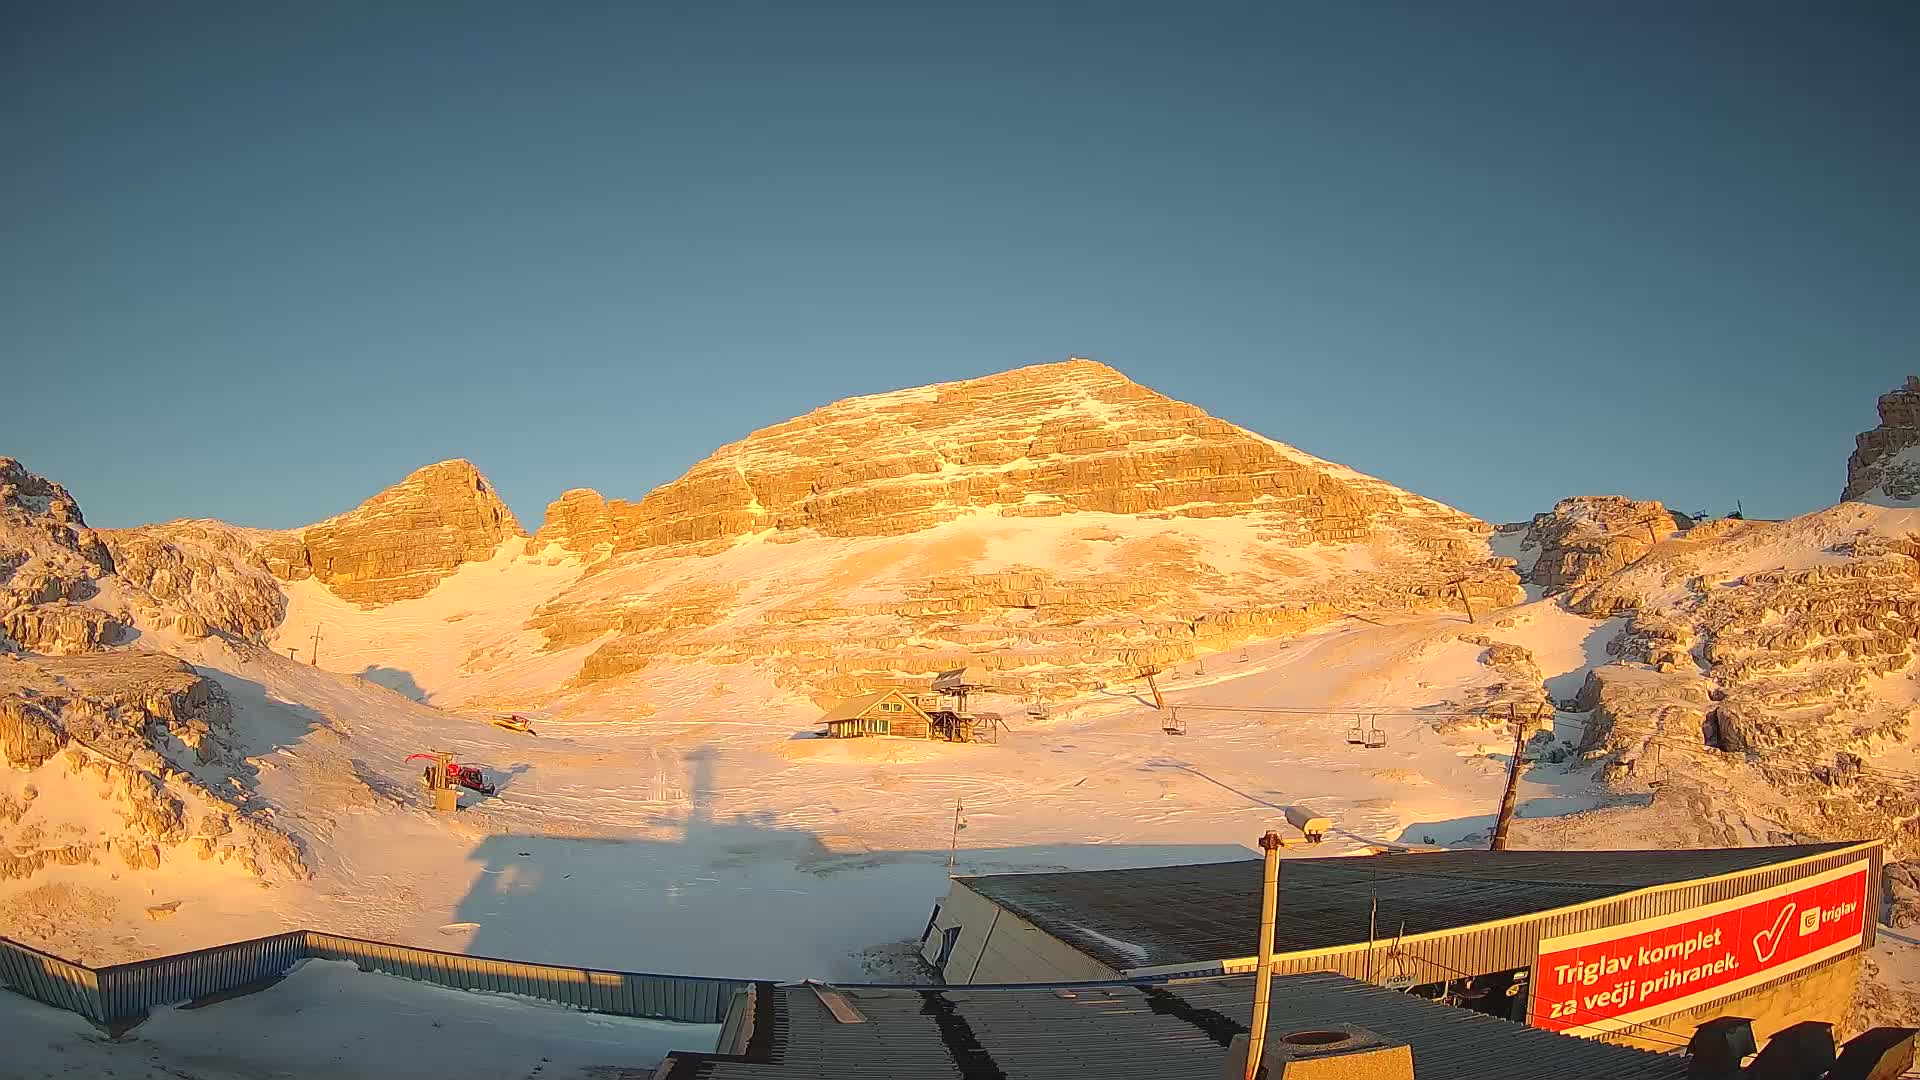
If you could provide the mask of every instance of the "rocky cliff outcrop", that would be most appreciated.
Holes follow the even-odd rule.
[[[616,678],[667,662],[765,663],[781,685],[815,695],[924,684],[926,673],[972,663],[996,672],[1000,686],[1037,696],[1060,696],[1250,639],[1299,631],[1353,610],[1458,608],[1463,594],[1483,607],[1520,599],[1517,577],[1486,548],[1490,527],[1474,518],[1244,430],[1133,383],[1106,365],[1075,359],[976,379],[841,401],[733,443],[635,504],[576,489],[551,505],[529,553],[562,549],[592,560],[585,576],[536,610],[530,624],[557,650],[604,639],[581,663],[576,685]]]
[[[1908,785],[1876,779],[1873,758],[1912,740],[1914,706],[1892,677],[1912,670],[1920,642],[1920,537],[1885,530],[1900,519],[1881,519],[1844,505],[1786,522],[1718,522],[1698,527],[1619,571],[1568,595],[1574,610],[1631,616],[1609,648],[1618,660],[1593,671],[1576,707],[1591,710],[1586,750],[1640,779],[1666,777],[1716,759],[1750,767],[1780,802],[1772,813],[1799,833],[1839,839],[1886,834],[1902,852],[1920,843],[1920,807]]]
[[[340,596],[366,606],[420,597],[464,563],[490,559],[504,541],[526,535],[488,481],[469,461],[451,460],[423,467],[349,512],[289,534],[266,537],[258,541],[258,555],[274,575],[286,581],[314,577]]]
[[[101,535],[114,560],[116,575],[156,603],[142,603],[147,623],[157,626],[172,626],[187,638],[199,638],[214,630],[258,642],[281,621],[287,600],[256,547],[255,534],[212,521],[179,521],[133,529],[103,531]]]
[[[1903,386],[1880,396],[1878,400],[1879,426],[1856,437],[1856,446],[1847,463],[1847,482],[1840,497],[1842,501],[1865,499],[1898,505],[1911,503],[1920,496],[1920,455],[1913,451],[1920,443],[1920,377],[1910,375]]]
[[[1636,501],[1618,496],[1585,496],[1561,500],[1550,513],[1535,516],[1523,543],[1540,551],[1532,571],[1531,582],[1544,586],[1549,595],[1580,588],[1616,572],[1651,550],[1659,542],[1691,523],[1674,515],[1657,501]]]
[[[90,604],[100,592],[100,582],[115,572],[109,549],[86,523],[77,504],[63,487],[27,471],[17,460],[0,457],[0,650],[8,645],[42,653],[67,654],[86,651],[115,640],[124,628],[109,611]]]
[[[134,870],[157,868],[165,851],[190,847],[199,858],[234,863],[259,877],[274,867],[300,878],[308,874],[299,846],[292,838],[205,786],[191,770],[211,764],[228,773],[242,765],[232,729],[232,711],[222,687],[181,661],[156,653],[122,651],[64,658],[0,656],[0,763],[70,792],[73,782],[94,783],[99,798],[113,803],[122,824],[118,832],[102,837],[73,822],[89,820],[69,799],[39,797],[7,816],[31,826],[31,835],[71,834],[75,842],[49,849],[16,844],[10,860],[0,864],[0,877],[25,877],[47,865],[94,860],[111,851]]]
[[[616,552],[729,538],[760,530],[806,530],[832,537],[898,536],[981,512],[1007,517],[1053,516],[1081,511],[1165,517],[1208,517],[1266,512],[1299,543],[1348,543],[1368,540],[1382,514],[1420,514],[1467,536],[1489,530],[1469,517],[1258,436],[1132,382],[1109,366],[1078,358],[975,379],[841,401],[763,430],[720,450],[637,503],[604,500],[589,490],[570,491],[551,507],[533,546]]]

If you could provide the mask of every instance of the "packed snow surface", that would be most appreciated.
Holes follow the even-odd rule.
[[[34,880],[94,890],[121,913],[110,935],[96,927],[46,927],[34,942],[94,963],[132,959],[301,926],[452,951],[621,969],[783,979],[860,977],[863,949],[916,937],[946,884],[950,853],[958,875],[1162,865],[1254,857],[1252,842],[1297,802],[1336,823],[1316,855],[1356,854],[1377,843],[1450,843],[1490,826],[1503,782],[1509,738],[1496,727],[1440,735],[1417,710],[1443,704],[1493,679],[1462,615],[1431,615],[1384,623],[1349,620],[1288,641],[1257,644],[1165,672],[1159,685],[1186,722],[1186,735],[1168,735],[1143,683],[1110,686],[1037,718],[1018,701],[982,701],[1011,719],[998,745],[813,738],[814,708],[757,679],[745,665],[651,673],[646,714],[616,691],[587,697],[520,736],[336,671],[311,666],[270,650],[209,641],[177,648],[229,689],[258,774],[258,798],[308,844],[313,882],[256,881],[181,867],[111,879],[98,867],[52,867]],[[1535,604],[1502,633],[1540,646],[1547,675],[1579,681],[1598,624]],[[451,818],[429,812],[412,753],[436,748],[486,768],[498,796],[467,796]],[[1521,815],[1559,814],[1596,805],[1585,776],[1536,765],[1522,781]],[[1349,744],[1348,727],[1363,713],[1388,734],[1383,749]],[[179,899],[177,913],[163,922],[134,921],[143,907]],[[952,852],[956,809],[967,822]]]
[[[6,1033],[0,1075],[8,1078],[114,1077],[120,1080],[254,1080],[265,1077],[383,1080],[408,1076],[481,1080],[564,1080],[623,1075],[646,1076],[671,1050],[710,1051],[718,1038],[718,1025],[690,1025],[589,1013],[506,995],[460,991],[359,971],[352,964],[307,960],[273,986],[197,1007],[160,1009],[120,1038],[109,1038],[79,1016],[0,991],[0,1029]]]

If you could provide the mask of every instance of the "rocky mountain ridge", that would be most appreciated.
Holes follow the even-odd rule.
[[[125,531],[115,542],[145,567],[164,563],[163,588],[187,573],[221,583],[227,600],[202,613],[210,627],[256,639],[281,613],[250,588],[265,570],[292,596],[309,580],[363,609],[421,600],[461,567],[498,558],[577,564],[580,572],[525,617],[547,654],[591,645],[569,683],[580,689],[667,661],[770,665],[779,684],[814,697],[923,681],[924,672],[971,662],[1005,672],[1008,688],[1044,696],[1068,693],[1250,638],[1297,631],[1357,609],[1413,610],[1511,602],[1521,595],[1515,575],[1486,549],[1490,526],[1460,512],[1236,427],[1136,384],[1105,364],[1076,359],[978,378],[839,401],[726,446],[636,503],[575,489],[553,502],[538,533],[525,536],[483,475],[465,460],[427,466],[348,513],[297,531],[252,534],[215,523],[175,523]],[[517,643],[477,641],[468,667],[480,675],[534,659]],[[234,569],[222,578],[205,571],[221,551]]]
[[[672,544],[726,539],[761,530],[805,530],[840,538],[911,533],[983,510],[1004,517],[1046,517],[1082,511],[1161,517],[1212,517],[1247,511],[1272,512],[1291,526],[1300,542],[1341,543],[1367,539],[1373,514],[1388,512],[1433,516],[1440,544],[1445,526],[1485,532],[1471,517],[1250,433],[1132,382],[1118,371],[1091,360],[1073,359],[979,378],[839,401],[728,445],[637,503],[606,499],[587,489],[570,490],[551,506],[532,548],[555,544],[570,551],[617,553]]]
[[[924,683],[926,673],[970,662],[1001,673],[1007,689],[1042,696],[1065,694],[1252,638],[1297,631],[1361,607],[1423,608],[1518,599],[1517,578],[1485,548],[1490,526],[1462,513],[1251,433],[1138,385],[1104,364],[1076,359],[974,379],[839,401],[725,447],[635,504],[574,490],[553,503],[528,552],[560,552],[594,561],[579,583],[539,607],[530,622],[556,651],[602,641],[581,666],[575,686],[626,676],[665,660],[771,664],[779,685],[817,696]],[[786,558],[760,558],[754,540],[784,546]],[[1024,555],[994,559],[992,548],[1019,546]]]
[[[1920,377],[1910,376],[1902,386],[1879,397],[1877,404],[1879,426],[1857,435],[1856,446],[1847,463],[1847,482],[1841,494],[1841,501],[1876,499],[1892,504],[1910,503],[1920,495],[1920,458],[1913,451],[1920,443]]]
[[[454,459],[422,467],[349,512],[318,522],[294,533],[276,535],[260,545],[259,554],[273,575],[289,582],[314,577],[342,597],[368,606],[426,595],[438,581],[464,563],[488,559],[506,540],[526,535],[490,483],[470,461]]]

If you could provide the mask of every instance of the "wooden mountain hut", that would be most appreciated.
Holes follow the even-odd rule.
[[[932,724],[928,715],[912,698],[898,690],[888,690],[846,698],[825,713],[816,723],[826,728],[824,735],[831,738],[849,738],[875,736],[889,736],[926,739],[932,736]]]

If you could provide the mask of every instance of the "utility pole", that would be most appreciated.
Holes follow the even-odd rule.
[[[1526,729],[1516,710],[1510,706],[1511,720],[1514,730],[1515,740],[1504,792],[1490,845],[1490,850],[1498,851],[1506,849],[1510,823],[1515,811],[1517,790],[1522,755],[1527,735]]]
[[[1457,578],[1452,583],[1466,611],[1470,624],[1477,623],[1471,597],[1465,586],[1466,578]]]
[[[317,623],[314,632],[312,640],[312,649],[310,659],[310,666],[317,666],[317,658],[319,645],[321,636],[322,624]]]
[[[1273,943],[1277,911],[1277,889],[1279,877],[1279,854],[1284,842],[1277,832],[1270,830],[1257,841],[1264,854],[1264,873],[1262,903],[1262,919],[1259,933],[1254,1006],[1247,1041],[1244,1080],[1256,1080],[1261,1074],[1261,1067],[1271,994],[1271,983],[1273,960]]]
[[[953,879],[957,850],[957,833],[965,827],[962,799],[957,796],[950,845],[948,872],[949,879]]]

